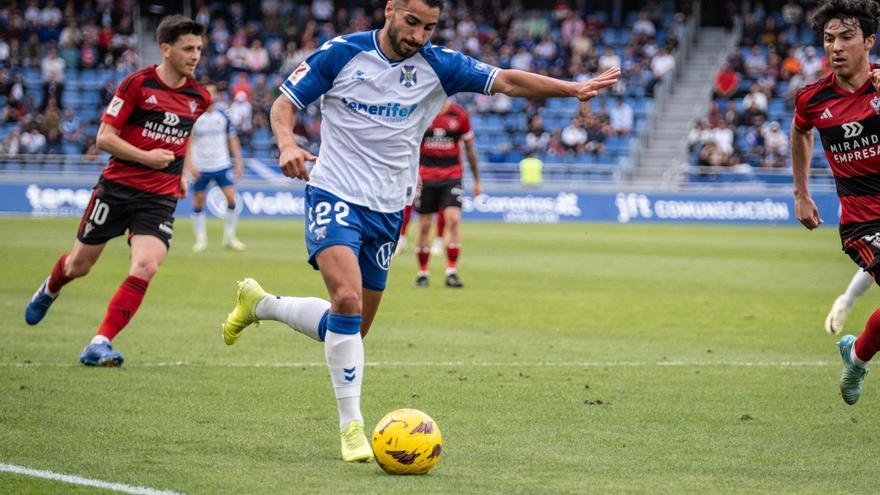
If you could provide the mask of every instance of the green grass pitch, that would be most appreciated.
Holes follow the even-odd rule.
[[[182,493],[439,493],[570,494],[593,493],[872,493],[876,488],[880,379],[869,375],[862,401],[850,408],[838,396],[839,359],[833,339],[821,326],[834,297],[844,289],[856,267],[840,251],[835,228],[653,226],[576,224],[552,226],[467,223],[460,272],[466,288],[458,291],[442,287],[443,260],[434,258],[431,288],[413,289],[416,266],[412,249],[394,263],[382,308],[365,345],[367,359],[362,406],[368,428],[393,408],[415,407],[435,417],[445,437],[444,456],[435,470],[423,477],[391,477],[374,465],[346,465],[339,460],[337,414],[321,346],[274,321],[247,330],[235,347],[224,346],[218,326],[233,305],[234,281],[251,275],[276,295],[325,295],[320,276],[305,263],[301,221],[243,221],[239,230],[248,251],[234,254],[219,247],[220,223],[210,223],[211,244],[205,253],[192,254],[190,223],[179,219],[172,250],[135,318],[113,344],[127,359],[122,369],[86,369],[77,358],[100,322],[108,300],[126,273],[129,253],[122,238],[112,242],[89,277],[70,283],[41,325],[30,329],[22,320],[25,303],[58,256],[72,245],[77,219],[0,219],[0,248],[5,262],[0,289],[0,314],[4,322],[0,352],[0,463]],[[95,489],[0,472],[1,493],[93,493]],[[879,301],[873,288],[853,312],[847,328],[856,334]]]

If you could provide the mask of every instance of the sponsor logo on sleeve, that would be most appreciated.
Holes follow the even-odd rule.
[[[107,107],[106,113],[113,117],[117,117],[122,108],[124,104],[124,100],[115,95]]]
[[[294,86],[304,77],[310,72],[311,68],[308,63],[304,61],[298,66],[288,78],[288,82],[293,86]]]

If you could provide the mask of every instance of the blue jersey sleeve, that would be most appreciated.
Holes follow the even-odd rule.
[[[226,132],[228,137],[233,137],[237,135],[236,129],[230,114],[229,114],[227,110],[223,109],[220,111],[226,122]]]
[[[492,94],[491,88],[499,69],[456,51],[443,47],[431,47],[425,57],[439,77],[444,90],[449,97],[460,92],[468,92],[483,93],[488,95]]]
[[[331,88],[336,77],[341,70],[359,50],[342,37],[338,37],[324,43],[320,48],[297,67],[281,86],[280,90],[301,110],[317,99]]]

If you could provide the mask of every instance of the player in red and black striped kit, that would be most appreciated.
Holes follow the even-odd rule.
[[[429,271],[428,264],[431,252],[429,235],[433,213],[442,212],[448,231],[448,241],[446,245],[447,265],[445,272],[445,283],[447,287],[459,288],[463,286],[457,274],[457,263],[461,250],[462,238],[460,226],[463,189],[462,183],[463,171],[461,160],[461,144],[463,143],[473,178],[473,196],[483,193],[480,183],[476,148],[469,118],[465,110],[457,104],[447,101],[426,131],[421,144],[419,173],[421,186],[414,203],[414,208],[419,214],[419,229],[416,252],[419,265],[419,272],[415,283],[416,287],[427,287],[429,283]]]
[[[880,6],[874,0],[829,0],[820,5],[814,13],[813,27],[823,38],[825,52],[833,73],[799,90],[791,132],[791,144],[796,214],[799,221],[810,230],[818,227],[822,221],[808,190],[808,179],[813,139],[812,127],[817,129],[834,176],[841,205],[840,232],[843,249],[858,265],[880,282],[880,144],[880,66],[870,66],[869,57],[880,21]],[[860,337],[847,335],[837,342],[844,366],[840,382],[841,395],[847,404],[854,404],[860,397],[868,363],[880,348],[880,308],[869,319]]]
[[[25,317],[28,324],[35,325],[42,319],[64,285],[76,278],[85,276],[97,261],[108,240],[127,233],[131,252],[131,263],[128,275],[111,299],[103,321],[91,343],[83,351],[80,360],[85,365],[120,366],[124,358],[112,349],[110,342],[127,324],[140,306],[150,281],[167,254],[172,235],[173,213],[178,199],[186,196],[187,185],[183,168],[188,139],[194,123],[210,104],[210,95],[192,79],[201,54],[204,26],[184,16],[176,15],[164,18],[155,32],[163,57],[162,64],[135,71],[122,81],[102,116],[97,138],[98,147],[112,155],[96,186],[80,223],[73,249],[58,259],[51,273],[29,302]]]

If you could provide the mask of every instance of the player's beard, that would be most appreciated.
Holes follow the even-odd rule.
[[[388,26],[388,35],[392,49],[400,58],[408,58],[417,53],[420,47],[414,48],[409,48],[400,38],[400,33],[395,24],[395,19],[392,19]]]

